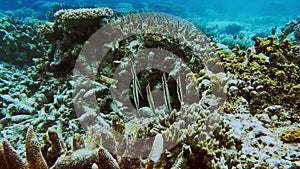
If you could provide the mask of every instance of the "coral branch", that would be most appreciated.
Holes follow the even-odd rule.
[[[57,159],[56,163],[50,168],[52,169],[87,169],[91,168],[93,164],[97,162],[97,150],[87,150],[83,149],[75,152],[70,155],[61,156],[61,157]]]
[[[26,146],[26,158],[28,163],[29,169],[48,169],[47,163],[43,157],[40,144],[35,133],[32,124],[27,131]]]
[[[7,168],[8,169],[26,169],[28,168],[26,164],[22,159],[15,151],[15,150],[11,145],[8,140],[4,139],[2,141],[3,152],[3,156],[6,162]],[[1,161],[0,163],[2,163]]]
[[[108,151],[102,148],[100,148],[98,152],[99,164],[99,168],[102,169],[118,169],[120,168],[117,162]]]
[[[0,148],[0,169],[8,169],[6,162],[5,162],[3,150]]]

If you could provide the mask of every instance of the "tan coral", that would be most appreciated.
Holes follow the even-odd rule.
[[[99,166],[100,169],[118,169],[120,168],[117,162],[113,157],[107,150],[103,148],[99,148],[98,154]]]
[[[27,131],[26,144],[26,158],[28,163],[29,169],[48,169],[48,166],[43,156],[41,151],[41,147],[39,142],[35,133],[32,124]]]
[[[80,134],[76,133],[75,134],[72,141],[72,150],[75,151],[81,149],[85,147],[83,138],[82,138]]]
[[[113,13],[112,9],[103,7],[105,8],[89,8],[69,9],[64,9],[57,11],[54,15],[58,20],[62,20],[65,27],[65,28],[70,29],[81,27],[89,28],[93,27],[98,24],[101,24],[103,18],[108,17],[112,17]]]
[[[0,169],[8,169],[7,165],[4,158],[4,154],[2,148],[0,148]]]
[[[47,161],[50,166],[54,164],[58,157],[62,155],[63,152],[62,147],[60,143],[59,137],[56,129],[54,128],[49,128],[47,134],[48,132],[48,140],[50,141],[51,145],[47,152]]]
[[[7,168],[8,169],[28,169],[27,165],[26,164],[22,159],[16,152],[15,150],[11,145],[8,140],[4,139],[2,139],[3,155],[4,158],[6,162]]]

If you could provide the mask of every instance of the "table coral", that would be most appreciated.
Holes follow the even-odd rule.
[[[51,42],[51,46],[48,52],[48,62],[50,62],[48,66],[55,72],[68,72],[72,69],[80,51],[82,47],[83,42],[85,41],[106,22],[104,18],[109,18],[113,15],[113,11],[109,8],[103,8],[91,8],[69,9],[62,9],[56,12],[53,16],[57,19],[53,22],[48,22],[43,25],[39,25],[39,32],[45,35],[46,38]]]

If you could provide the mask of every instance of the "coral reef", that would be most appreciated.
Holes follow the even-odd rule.
[[[257,37],[255,40],[254,50],[250,48],[246,51],[241,50],[238,45],[232,50],[232,54],[226,54],[221,52],[220,55],[225,70],[235,75],[236,82],[228,85],[230,98],[234,102],[238,96],[243,97],[248,103],[250,107],[250,112],[253,114],[257,114],[266,111],[271,114],[281,115],[283,110],[273,111],[270,106],[281,105],[283,109],[292,111],[285,117],[298,122],[297,112],[299,104],[299,93],[298,89],[299,77],[298,78],[299,68],[299,46],[292,46],[290,41],[288,39],[284,39],[279,43],[274,36],[270,36],[266,39]]]
[[[296,19],[291,21],[285,25],[286,26],[282,28],[280,36],[282,37],[280,38],[284,38],[293,33],[294,37],[295,40],[299,42],[300,40],[300,17],[299,15]]]
[[[26,131],[30,124],[35,127],[39,138],[41,142],[41,134],[47,132],[49,127],[54,126],[63,138],[71,137],[75,133],[81,133],[76,115],[72,113],[74,110],[72,106],[72,94],[70,85],[68,83],[68,77],[63,77],[57,78],[53,77],[53,74],[44,72],[40,74],[36,74],[36,68],[32,67],[26,70],[20,70],[9,65],[1,64],[0,91],[1,95],[0,100],[1,107],[0,108],[0,120],[1,138],[10,138],[10,142],[16,147],[23,157],[24,155],[24,146],[16,146],[25,144],[25,140],[17,137],[13,137],[12,134],[18,135],[25,138]]]
[[[39,32],[45,36],[47,40],[51,43],[51,46],[47,53],[48,60],[49,64],[48,66],[55,72],[70,72],[74,65],[77,58],[82,47],[83,42],[85,41],[106,22],[105,19],[110,17],[113,15],[113,11],[109,8],[81,8],[79,9],[62,9],[56,12],[53,16],[57,19],[53,22],[48,22],[45,24],[40,26]]]
[[[239,33],[243,28],[243,27],[237,24],[234,23],[232,24],[227,25],[224,29],[224,33],[226,33],[231,35],[235,35]]]
[[[39,58],[43,57],[44,51],[47,44],[46,42],[38,32],[37,27],[38,29],[38,23],[37,19],[33,18],[18,19],[13,15],[8,15],[1,17],[0,22],[0,51],[1,55],[0,60],[9,63],[19,66],[21,68],[25,68],[26,66],[30,66],[34,65],[33,58]]]
[[[84,150],[79,150],[75,151],[70,154],[67,152],[63,155],[56,159],[54,164],[49,167],[42,153],[40,144],[33,129],[33,126],[30,126],[27,133],[26,140],[26,155],[27,163],[23,162],[22,158],[16,153],[14,149],[10,144],[8,140],[4,139],[2,141],[2,147],[0,157],[4,163],[4,164],[0,166],[4,169],[16,168],[17,169],[82,169],[91,168],[95,165],[99,165],[100,169],[117,169],[120,167],[116,161],[106,149],[100,148],[94,151]],[[52,134],[49,133],[53,131],[48,132],[48,137],[52,138],[51,137]]]
[[[225,115],[224,119],[225,123],[232,127],[233,131],[231,135],[233,139],[237,141],[237,151],[233,152],[229,152],[230,157],[234,156],[234,160],[232,160],[232,167],[228,168],[289,168],[295,168],[299,167],[299,153],[298,146],[283,143],[280,138],[282,132],[282,128],[278,128],[271,125],[277,120],[275,119],[270,119],[268,114],[258,114],[253,116],[249,113],[244,112],[244,113],[229,114]]]
[[[81,71],[97,72],[96,79],[69,74],[83,45],[91,43],[85,41],[103,24],[104,18],[113,16],[109,8],[96,8],[94,9],[72,9],[60,10],[55,14],[56,20],[40,26],[39,30],[52,43],[46,58],[34,59],[36,65],[23,70],[1,63],[0,76],[0,125],[2,144],[0,151],[0,169],[12,168],[79,169],[159,168],[299,168],[299,146],[295,145],[299,140],[299,71],[299,61],[300,47],[291,44],[290,40],[282,39],[279,43],[274,35],[264,38],[255,37],[255,45],[247,50],[242,50],[240,45],[235,45],[232,50],[223,45],[215,43],[187,23],[174,22],[160,16],[147,16],[146,19],[133,14],[111,21],[108,29],[119,36],[105,45],[107,53],[99,67],[94,68],[86,64]],[[131,69],[125,69],[131,62],[131,56],[159,65],[168,65],[171,59],[172,67],[167,75],[155,69],[138,72],[134,80],[126,85],[130,101],[140,113],[138,115],[121,103],[114,102],[109,88],[117,86],[117,78],[114,73],[131,78]],[[150,90],[155,88],[164,92],[168,89],[170,95],[162,106],[151,103]],[[179,69],[190,68],[184,81],[186,85],[181,94],[176,83],[181,81],[171,78],[179,72]],[[168,51],[172,54],[158,58],[161,53],[145,50],[153,48]],[[95,94],[97,98],[96,105],[89,105],[83,98],[89,98]],[[85,64],[89,55],[77,58]],[[87,126],[82,125],[96,119],[98,123]],[[83,107],[79,113],[75,111],[74,105]],[[139,93],[134,93],[134,86],[140,86]],[[101,110],[99,114],[95,113],[97,105]],[[223,105],[224,95],[228,98]],[[114,35],[106,34],[108,39]],[[124,69],[118,70],[119,65]],[[88,132],[83,133],[82,128]]]

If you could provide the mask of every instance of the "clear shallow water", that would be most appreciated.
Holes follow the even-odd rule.
[[[41,2],[41,4],[49,3],[50,4],[54,2],[65,3],[71,5],[86,5],[105,4],[128,3],[132,4],[133,7],[138,10],[143,8],[147,6],[155,8],[155,6],[159,5],[164,4],[172,6],[179,6],[183,7],[183,9],[202,16],[208,15],[210,12],[222,17],[232,17],[232,18],[240,16],[248,17],[259,16],[293,16],[297,15],[300,11],[300,1],[296,0],[267,0],[263,1],[259,0],[201,0],[190,0],[186,1],[178,0],[173,1],[161,0],[148,1],[130,0],[126,1],[110,0],[104,0],[100,1],[92,0],[87,0],[65,1],[67,0],[55,1],[51,0],[47,1],[23,0],[0,0],[0,9],[6,10],[22,8],[23,7],[36,8],[37,2]]]
[[[42,1],[20,0],[16,1],[0,0],[0,16],[6,16],[7,22],[16,21],[14,18],[19,18],[24,22],[28,21],[33,22],[36,27],[38,22],[45,23],[53,13],[55,4],[67,4],[67,6],[80,7],[85,6],[110,7],[120,13],[131,11],[153,11],[169,13],[186,19],[190,21],[210,36],[214,37],[215,41],[227,45],[231,50],[239,42],[241,49],[246,51],[247,47],[253,46],[253,37],[266,37],[272,34],[273,27],[278,25],[278,30],[273,34],[278,37],[281,28],[292,19],[295,19],[299,13],[300,4],[297,0],[283,1],[239,1],[235,0],[219,1],[198,1],[194,0],[190,1],[132,1],[118,1],[114,0],[98,1]],[[17,121],[29,118],[28,122],[33,119],[42,119],[41,125],[34,126],[36,131],[40,135],[45,133],[48,126],[52,126],[55,120],[60,121],[64,124],[63,128],[64,140],[73,136],[75,132],[82,131],[76,127],[73,115],[71,96],[72,91],[67,92],[68,77],[57,76],[63,80],[54,77],[45,79],[29,79],[31,78],[26,71],[20,71],[9,66],[9,64],[1,67],[0,80],[4,79],[5,84],[1,84],[1,98],[4,104],[0,104],[1,111],[0,119],[5,119],[7,114],[17,115],[13,119]],[[296,122],[291,123],[284,113],[289,114],[295,114],[300,112],[288,109],[281,112],[276,109],[282,105],[271,106],[274,104],[263,106],[259,111],[265,113],[269,113],[270,117],[266,114],[255,117],[250,114],[245,99],[240,99],[236,101],[232,101],[233,110],[238,112],[236,114],[228,116],[236,133],[235,138],[244,142],[242,149],[237,158],[239,158],[240,154],[249,156],[249,151],[256,151],[252,158],[259,159],[271,159],[270,165],[274,164],[278,161],[284,166],[291,166],[293,162],[300,159],[300,154],[299,149],[293,144],[284,144],[280,138],[283,130],[289,130],[299,127],[299,117],[293,117]],[[14,59],[15,64],[24,64],[26,58],[30,61],[31,57],[36,57],[32,50],[23,44],[36,44],[34,39],[23,33],[21,28],[18,33],[13,29],[8,32],[0,29],[3,36],[0,46],[4,49],[10,47],[14,47],[13,43],[6,41],[8,39],[20,46],[20,51],[13,49],[8,51],[7,58]],[[24,140],[26,131],[31,121],[17,127],[3,120],[2,123],[5,127],[0,126],[1,133],[0,137],[6,138],[10,140]],[[24,144],[19,141],[15,141],[14,145],[24,156]],[[27,116],[28,112],[35,114],[37,112],[44,115],[49,112],[47,121],[41,116],[35,117]],[[279,75],[289,69],[282,69],[290,65],[281,65]],[[261,149],[251,144],[259,142]],[[44,59],[43,51],[39,50],[36,54],[41,54]],[[8,35],[16,33],[15,39]],[[36,81],[47,82],[36,85]],[[253,81],[264,82],[257,79],[253,77]],[[34,111],[29,107],[37,105]],[[26,79],[30,78],[19,83],[20,79]],[[25,113],[25,116],[18,116],[21,113]],[[230,113],[231,109],[227,109],[226,113]],[[23,139],[19,139],[19,135],[23,135]],[[229,150],[223,152],[228,156],[232,154],[226,154]],[[232,86],[237,81],[232,80]],[[19,109],[25,109],[25,111],[19,112]],[[255,103],[252,108],[256,111]],[[257,101],[255,95],[252,100]],[[71,119],[70,123],[64,119]],[[251,77],[252,72],[246,75]],[[68,106],[63,106],[66,101]],[[254,138],[253,133],[258,133]],[[44,93],[48,96],[44,99]],[[238,148],[241,142],[237,142]],[[29,24],[28,29],[33,27]],[[34,41],[29,43],[30,38]],[[32,101],[31,97],[37,99]],[[277,119],[277,113],[279,117],[279,122]],[[289,82],[289,80],[284,80],[284,82]],[[270,92],[269,88],[265,91]],[[241,162],[244,158],[242,155]],[[299,162],[296,167],[300,166]],[[34,32],[30,34],[38,34]],[[0,55],[4,53],[0,51]],[[227,59],[230,61],[235,59]],[[296,139],[292,141],[300,141]],[[61,116],[58,118],[54,116]],[[288,85],[292,86],[296,84]]]

